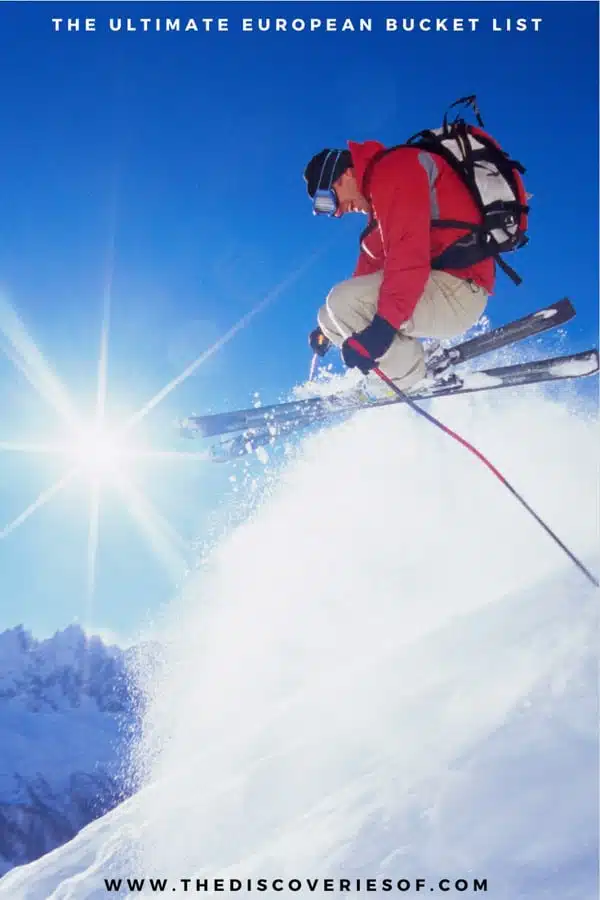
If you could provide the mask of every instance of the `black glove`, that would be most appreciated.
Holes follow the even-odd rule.
[[[378,361],[390,347],[398,330],[385,319],[376,313],[371,323],[363,331],[352,334],[351,338],[358,342],[367,352],[368,356],[363,355],[349,345],[350,337],[342,344],[342,357],[345,364],[350,368],[357,367],[365,374],[377,365]]]
[[[309,334],[309,344],[314,353],[321,357],[325,356],[331,346],[331,342],[323,333],[319,327],[318,327]]]

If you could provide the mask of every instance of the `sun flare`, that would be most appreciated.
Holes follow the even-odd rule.
[[[52,483],[41,491],[4,525],[0,524],[0,541],[5,540],[43,508],[72,487],[88,499],[87,532],[85,622],[93,621],[101,507],[105,489],[111,490],[120,500],[123,509],[134,521],[140,534],[174,583],[188,567],[188,543],[156,508],[153,502],[135,482],[143,462],[207,461],[207,452],[183,452],[175,449],[159,450],[146,446],[138,434],[131,436],[132,429],[176,387],[192,373],[210,353],[219,348],[219,342],[208,352],[203,353],[195,363],[163,389],[137,413],[124,422],[112,423],[106,419],[108,340],[111,302],[112,268],[108,268],[104,295],[95,408],[89,412],[87,420],[82,420],[66,386],[51,367],[29,333],[9,299],[0,289],[0,355],[6,354],[16,369],[30,384],[38,396],[54,409],[64,426],[53,440],[0,439],[1,464],[5,465],[4,454],[26,454],[30,456],[53,457],[65,463],[65,468]],[[248,316],[225,336],[226,341],[247,322]]]

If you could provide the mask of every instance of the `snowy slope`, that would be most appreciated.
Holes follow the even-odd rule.
[[[360,879],[411,879],[412,890],[401,896],[471,896],[474,891],[441,893],[439,879],[486,879],[491,900],[590,900],[597,896],[598,695],[595,660],[598,637],[598,594],[485,469],[406,410],[387,409],[367,414],[307,441],[299,458],[263,477],[271,483],[254,514],[219,544],[163,625],[169,653],[163,676],[153,684],[139,761],[149,781],[141,792],[81,832],[70,844],[0,879],[1,900],[98,900],[107,896],[103,878],[165,877],[169,894],[182,889],[181,878],[241,878],[247,896],[246,879],[266,878],[334,878],[334,896],[341,896],[339,878]],[[597,425],[530,390],[492,398],[472,397],[437,403],[437,413],[481,446],[590,566],[597,568]],[[253,487],[239,479],[236,497],[241,505]],[[416,878],[427,878],[427,893],[416,893]],[[149,888],[130,896],[155,896]]]
[[[37,641],[21,627],[2,632],[0,639],[0,874],[14,865],[32,860],[70,839],[82,827],[117,803],[124,789],[119,773],[128,731],[133,721],[132,697],[128,683],[125,653],[118,648],[105,646],[98,637],[87,638],[82,629],[74,625],[44,641]]]

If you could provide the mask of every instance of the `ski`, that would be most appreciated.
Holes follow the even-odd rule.
[[[435,377],[467,361],[502,348],[510,344],[563,325],[575,316],[575,310],[569,299],[565,298],[544,308],[451,347],[435,351],[428,359],[428,373]],[[311,410],[317,411],[324,403],[330,409],[354,403],[357,393],[344,395],[333,395],[327,398],[312,398],[307,400],[291,401],[258,408],[197,416],[192,415],[179,424],[183,437],[209,437],[267,425],[276,420],[280,424]]]
[[[568,298],[563,298],[557,302],[535,312],[462,342],[452,347],[440,349],[432,354],[428,360],[428,369],[430,374],[435,375],[445,370],[450,366],[455,366],[522,340],[561,326],[571,320],[575,315],[575,309]]]
[[[599,372],[599,358],[597,348],[583,352],[467,373],[463,377],[452,373],[444,378],[433,380],[410,393],[411,400],[423,400],[540,383],[589,376]],[[341,398],[314,398],[292,417],[272,419],[248,428],[240,434],[216,444],[210,448],[211,460],[218,462],[227,462],[253,452],[285,435],[324,421],[328,422],[360,411],[405,402],[395,395],[374,399],[366,395]],[[333,399],[344,402],[331,403]]]

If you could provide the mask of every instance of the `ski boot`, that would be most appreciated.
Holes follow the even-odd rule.
[[[425,361],[427,375],[435,380],[445,372],[460,359],[460,352],[455,348],[446,348],[441,345],[440,341],[433,340],[426,350]]]

